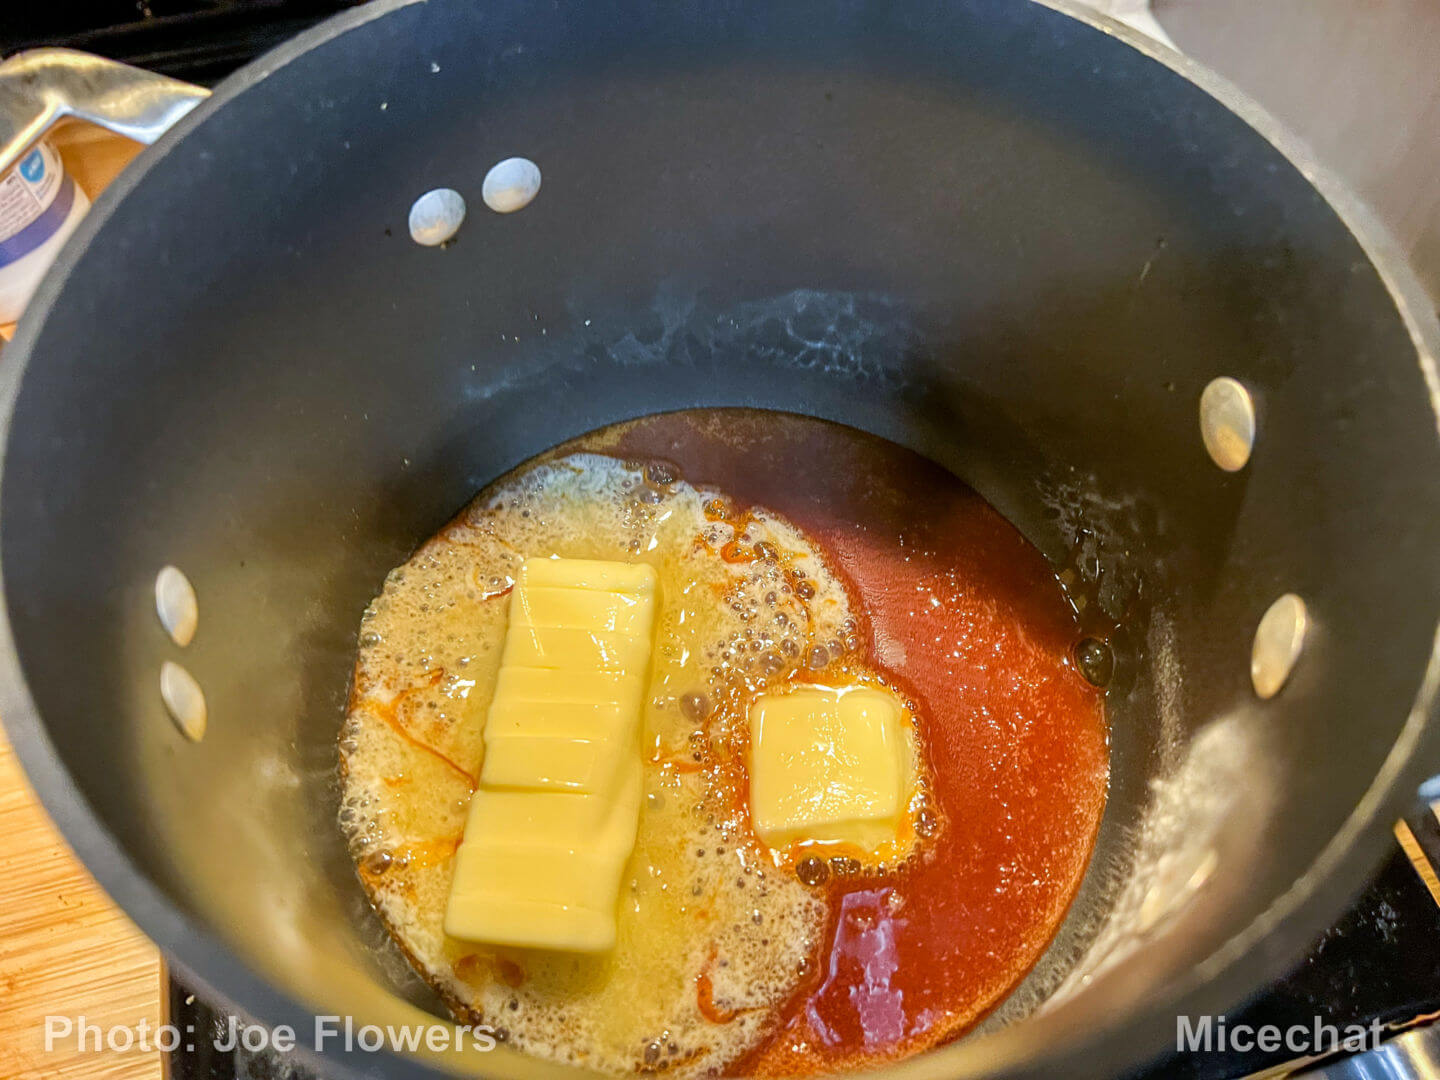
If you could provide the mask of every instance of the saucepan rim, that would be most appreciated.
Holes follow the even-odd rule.
[[[1413,804],[1419,784],[1440,758],[1440,627],[1410,712],[1379,772],[1343,825],[1300,879],[1257,918],[1162,995],[1098,1031],[1034,1053],[1033,1042],[1014,1027],[885,1067],[888,1076],[933,1076],[1050,1077],[1063,1059],[1065,1076],[1107,1076],[1139,1064],[1173,1038],[1175,1013],[1199,1016],[1222,1012],[1279,975],[1334,918],[1383,855],[1393,821]],[[0,565],[0,718],[42,803],[96,879],[146,934],[161,944],[170,958],[204,988],[265,1024],[287,1024],[303,1035],[313,1030],[313,1012],[250,968],[235,952],[173,904],[131,860],[74,783],[51,741],[20,669],[4,589],[4,568]],[[1268,113],[1218,75],[1141,34],[1068,0],[1036,0],[1039,4],[1121,40],[1208,93],[1267,140],[1315,187],[1362,247],[1376,269],[1410,335],[1433,411],[1440,417],[1440,379],[1436,372],[1440,333],[1430,301],[1397,244],[1371,211]],[[72,270],[118,206],[195,129],[266,77],[313,49],[417,0],[380,0],[329,18],[238,71],[140,157],[101,195],[36,293],[0,368],[0,484],[16,399],[35,343]],[[384,1076],[422,1080],[444,1075],[419,1062],[392,1055],[340,1056],[325,1054],[322,1068],[339,1080],[375,1075],[383,1060]]]

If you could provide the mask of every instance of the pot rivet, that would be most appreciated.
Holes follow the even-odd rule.
[[[198,603],[195,591],[187,576],[174,565],[166,565],[157,575],[155,582],[155,600],[157,614],[163,626],[177,646],[186,647],[194,637],[198,624]]]
[[[512,157],[499,162],[488,171],[482,185],[482,198],[489,208],[498,213],[511,213],[524,208],[535,198],[541,188],[541,172],[534,162],[522,157]]]
[[[196,743],[204,737],[207,724],[207,708],[201,687],[191,674],[179,664],[168,661],[162,665],[160,680],[161,696],[174,721],[184,735]]]
[[[1262,617],[1256,630],[1252,647],[1251,676],[1255,691],[1264,700],[1276,695],[1286,682],[1302,650],[1308,627],[1308,614],[1304,600],[1292,593],[1287,593],[1273,602]]]
[[[412,205],[409,216],[409,227],[412,238],[418,243],[425,246],[437,246],[445,243],[456,235],[466,215],[466,205],[464,199],[457,191],[447,188],[439,188],[424,193]]]
[[[1199,410],[1201,434],[1207,452],[1218,467],[1233,473],[1245,467],[1252,453],[1256,432],[1256,416],[1253,398],[1247,388],[1237,380],[1229,377],[1218,377],[1207,384],[1200,397]]]

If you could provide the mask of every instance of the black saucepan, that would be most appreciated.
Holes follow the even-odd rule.
[[[103,884],[186,971],[229,1003],[310,1037],[314,1012],[389,1018],[429,1004],[384,950],[336,829],[335,746],[360,613],[386,572],[494,476],[561,440],[618,419],[689,406],[742,405],[804,412],[860,427],[917,449],[971,483],[1126,626],[1119,673],[1109,693],[1114,781],[1095,861],[1063,931],[1027,982],[978,1035],[890,1070],[911,1076],[1111,1076],[1174,1043],[1176,1016],[1223,1012],[1275,976],[1339,910],[1384,851],[1390,823],[1440,757],[1435,712],[1440,523],[1434,319],[1408,272],[1363,212],[1235,92],[1174,56],[1152,57],[1123,30],[1014,0],[431,2],[370,4],[331,21],[233,76],[109,189],[54,267],[4,358],[1,665],[4,720],[44,801]],[[1246,386],[1259,414],[1253,457],[1232,474],[1207,457],[1196,416],[1202,389],[1223,375]],[[1305,600],[1310,628],[1289,683],[1270,701],[1251,689],[1251,643],[1262,613],[1287,592]],[[182,657],[157,625],[151,596],[156,570],[172,562],[188,572],[201,596],[200,634]],[[209,697],[210,734],[190,745],[165,718],[156,683],[163,661],[182,658]],[[472,213],[449,248],[420,248],[405,228],[411,201],[438,185],[460,189]],[[514,154],[539,163],[545,183],[533,205],[505,217],[482,209],[479,183],[491,164]],[[325,1046],[328,1075],[428,1076],[426,1063],[346,1051]],[[499,1077],[554,1071],[500,1050],[479,1067]]]

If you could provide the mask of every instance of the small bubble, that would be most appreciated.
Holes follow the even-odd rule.
[[[1115,660],[1111,647],[1105,641],[1092,637],[1086,637],[1076,644],[1074,651],[1075,662],[1082,676],[1093,685],[1100,688],[1108,686],[1114,674]]]
[[[648,483],[662,487],[667,487],[674,484],[679,478],[678,469],[669,463],[661,461],[653,461],[646,465],[644,473],[645,479]]]
[[[800,599],[805,600],[813,599],[816,594],[814,586],[807,581],[801,580],[796,582],[794,589],[795,593]]]
[[[916,834],[922,838],[930,838],[938,831],[939,823],[938,819],[932,810],[927,806],[921,808],[916,816],[915,827]]]
[[[824,646],[815,646],[809,652],[807,660],[807,664],[811,670],[819,670],[824,668],[829,662],[829,653]]]
[[[817,857],[811,856],[800,860],[796,867],[796,874],[800,881],[809,886],[817,886],[824,883],[828,879],[830,871],[826,861]]]
[[[377,851],[368,856],[364,862],[364,869],[371,874],[381,874],[390,868],[394,860],[390,853],[385,851]]]
[[[861,869],[861,863],[854,857],[836,856],[831,858],[830,863],[831,872],[837,877],[849,877],[859,873]]]

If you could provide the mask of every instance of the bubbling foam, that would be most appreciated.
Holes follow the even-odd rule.
[[[364,616],[349,713],[341,733],[343,797],[340,819],[365,888],[396,941],[462,1020],[491,1024],[508,1043],[538,1056],[612,1072],[661,1071],[690,1075],[718,1070],[758,1041],[806,971],[826,918],[823,894],[778,868],[753,838],[746,816],[744,764],[747,704],[766,688],[844,662],[859,646],[851,599],[814,544],[794,526],[761,508],[738,509],[720,492],[690,486],[665,462],[626,462],[594,454],[572,454],[523,468],[493,486],[390,576]],[[510,588],[524,558],[551,556],[648,562],[660,573],[662,602],[643,722],[646,786],[636,847],[626,870],[615,950],[600,957],[482,946],[447,938],[442,927],[453,856],[483,751],[480,734],[498,671]]]

